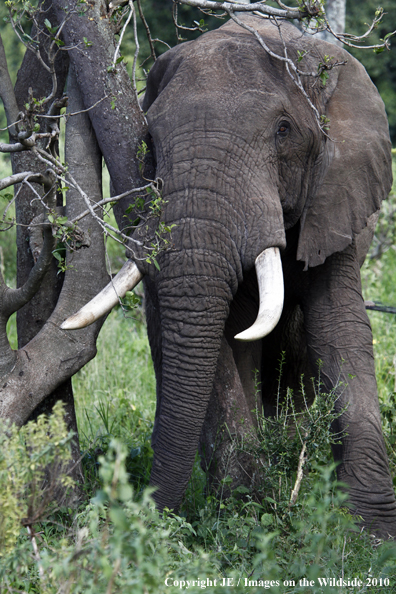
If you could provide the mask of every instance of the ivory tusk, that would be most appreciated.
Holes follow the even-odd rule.
[[[67,330],[83,328],[91,324],[110,311],[119,301],[119,299],[124,297],[127,291],[131,290],[142,280],[143,276],[137,267],[135,263],[129,260],[123,266],[117,274],[104,289],[76,313],[65,320],[61,326],[62,329]]]
[[[235,339],[243,341],[255,341],[267,335],[274,329],[278,322],[282,313],[284,298],[284,293],[283,274],[279,248],[275,247],[271,247],[260,253],[255,262],[259,291],[260,300],[259,311],[256,321],[251,327],[235,336]]]

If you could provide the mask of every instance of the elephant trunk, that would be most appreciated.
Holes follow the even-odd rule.
[[[156,417],[152,441],[154,456],[151,484],[159,488],[154,495],[157,506],[161,510],[165,507],[176,509],[180,504],[192,470],[203,424],[213,385],[221,342],[232,296],[232,280],[228,262],[219,254],[209,253],[191,254],[195,261],[193,274],[183,274],[183,270],[192,270],[188,253],[173,252],[165,255],[167,262],[162,264],[155,285],[159,306],[161,325],[160,355],[161,366],[157,373],[158,394]],[[149,328],[149,336],[158,331],[158,327]]]

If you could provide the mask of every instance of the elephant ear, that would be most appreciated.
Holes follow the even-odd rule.
[[[144,112],[147,112],[158,96],[164,89],[173,77],[182,62],[186,48],[192,42],[186,42],[167,51],[158,58],[151,69],[148,77],[146,90],[142,104],[142,108]]]
[[[325,142],[325,147],[316,166],[315,190],[306,203],[300,222],[300,232],[297,259],[305,262],[305,269],[322,264],[327,257],[346,248],[366,225],[370,216],[380,208],[382,200],[386,198],[391,188],[392,180],[391,147],[387,120],[383,103],[377,90],[361,64],[346,52],[328,44],[322,44],[328,46],[327,54],[336,55],[338,60],[348,60],[346,64],[331,71],[331,75],[322,95],[326,114],[330,121],[329,137]]]

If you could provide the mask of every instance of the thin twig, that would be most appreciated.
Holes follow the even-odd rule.
[[[130,8],[128,16],[120,34],[118,43],[117,44],[114,55],[113,60],[112,68],[115,69],[116,67],[117,60],[119,56],[120,47],[127,27],[132,17],[134,11],[133,4],[132,0],[129,0],[129,4]]]
[[[41,579],[45,578],[44,577],[44,571],[41,562],[41,560],[35,536],[33,532],[32,531],[31,526],[28,525],[26,526],[32,545],[35,559],[38,565],[39,574]]]
[[[129,0],[129,4],[133,15],[133,26],[135,46],[135,52],[134,56],[132,72],[133,86],[136,96],[137,104],[141,111],[140,103],[138,99],[136,80],[136,74],[137,62],[140,48],[137,31],[137,25],[136,12],[133,4],[133,0]]]
[[[44,115],[38,114],[37,117],[47,119],[58,119],[62,118],[67,119],[70,117],[84,113],[86,113],[93,109],[99,104],[107,98],[110,96],[108,95],[107,94],[97,101],[91,106],[85,109],[79,111],[68,113],[56,115]]]
[[[342,564],[341,577],[343,580],[344,576],[344,566],[345,556],[346,538],[347,538],[345,534],[344,539],[344,541],[342,553]]]
[[[113,588],[114,580],[119,570],[121,563],[121,558],[117,558],[115,562],[113,571],[107,587],[106,594],[111,594]]]
[[[297,473],[296,479],[291,495],[288,507],[291,508],[296,503],[298,495],[300,489],[303,476],[303,469],[306,459],[305,455],[306,453],[306,441],[304,441],[303,446],[300,453],[299,458]]]
[[[140,17],[146,32],[150,48],[151,56],[155,62],[156,60],[156,55],[154,45],[154,41],[157,41],[152,39],[150,30],[144,15],[141,5],[141,1],[137,0],[137,4]]]
[[[292,60],[287,57],[287,51],[286,56],[282,56],[272,51],[262,38],[258,31],[246,23],[242,21],[234,14],[233,10],[227,9],[227,11],[231,19],[235,21],[238,25],[252,33],[266,52],[272,57],[285,63],[287,71],[293,82],[304,96],[314,114],[318,126],[322,133],[328,136],[323,127],[320,114],[308,95],[302,84],[298,70]],[[276,26],[279,28],[278,22],[274,19]],[[294,76],[291,74],[290,69],[294,72]]]
[[[152,186],[152,183],[151,183],[139,188],[135,188],[116,196],[104,199],[98,202],[93,205],[93,209],[96,209],[105,205],[106,204],[113,203],[120,200],[125,197],[129,196],[130,194],[135,193],[141,192]],[[88,209],[78,215],[69,222],[74,223],[77,222],[92,212]]]
[[[258,2],[251,4],[242,4],[235,2],[218,2],[210,0],[178,0],[179,3],[198,8],[208,9],[217,11],[221,10],[227,12],[249,12],[256,11],[265,15],[278,17],[288,19],[296,19],[300,20],[306,16],[317,16],[319,10],[314,11],[312,15],[297,8],[278,9],[273,7],[265,6],[263,2]]]

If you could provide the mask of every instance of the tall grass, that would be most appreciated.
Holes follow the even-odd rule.
[[[73,377],[73,385],[76,397],[79,430],[83,438],[88,441],[106,433],[128,440],[132,439],[136,426],[149,424],[154,417],[155,407],[155,380],[145,327],[142,321],[133,317],[133,312],[125,315],[120,307],[111,313],[99,337],[97,357]]]

